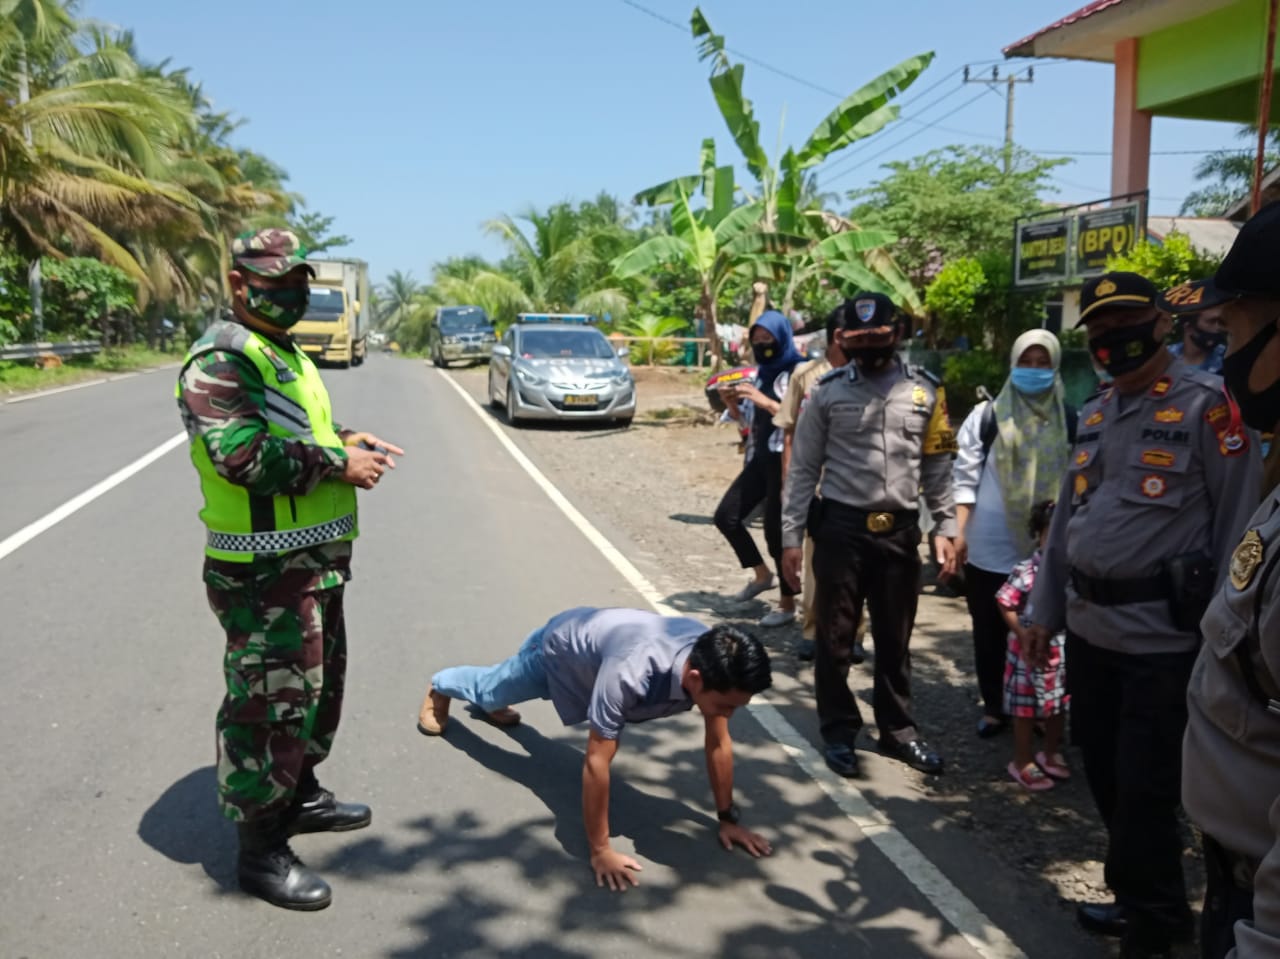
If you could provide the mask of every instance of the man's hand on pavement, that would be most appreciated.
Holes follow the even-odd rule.
[[[633,858],[614,851],[609,847],[602,851],[591,855],[591,865],[595,874],[597,886],[602,887],[607,884],[611,890],[625,892],[628,884],[635,886],[639,884],[635,874],[643,870],[640,863]]]
[[[784,577],[793,589],[798,590],[802,589],[801,575],[803,560],[803,550],[798,547],[787,547],[782,550],[782,572]]]
[[[769,856],[772,851],[771,845],[764,837],[737,824],[722,822],[719,828],[719,840],[726,850],[731,850],[735,844],[743,847],[754,857]]]

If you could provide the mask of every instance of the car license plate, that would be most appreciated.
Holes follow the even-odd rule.
[[[474,353],[480,351],[480,346],[477,344],[468,344],[464,346],[464,352],[469,353]]]
[[[578,394],[576,395],[566,395],[563,402],[565,406],[586,406],[597,405],[598,401],[598,396],[594,394]]]

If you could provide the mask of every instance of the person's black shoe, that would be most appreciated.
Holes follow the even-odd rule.
[[[800,661],[807,662],[813,661],[815,657],[815,640],[802,639],[797,648],[797,657]]]
[[[243,891],[282,908],[305,911],[321,910],[330,905],[332,900],[331,889],[324,879],[305,865],[288,845],[286,828],[279,815],[237,824],[240,845],[237,866],[238,882]]]
[[[1007,722],[1002,719],[993,719],[987,716],[983,716],[979,721],[977,725],[977,736],[982,739],[988,739],[1000,735],[1007,727]]]
[[[824,747],[824,756],[827,766],[838,775],[847,778],[857,777],[860,773],[859,763],[856,752],[852,744],[841,742],[826,743]]]
[[[1078,924],[1085,930],[1098,935],[1120,938],[1124,935],[1128,927],[1128,921],[1125,909],[1122,905],[1113,902],[1104,904],[1092,903],[1081,903],[1076,906],[1076,916]]]
[[[295,795],[294,803],[286,816],[286,825],[290,835],[306,833],[348,831],[367,827],[371,822],[371,810],[367,805],[336,801],[333,793],[320,786],[311,772],[306,772],[303,776]]]
[[[1120,959],[1172,959],[1172,943],[1170,935],[1166,931],[1142,930],[1131,924],[1121,942]]]
[[[852,646],[851,655],[851,663],[854,665],[859,665],[865,662],[867,655],[865,647],[861,641],[855,641]]]
[[[879,750],[883,755],[897,759],[918,770],[927,774],[941,774],[944,768],[944,759],[919,738],[902,744],[888,736],[881,736],[878,745]]]

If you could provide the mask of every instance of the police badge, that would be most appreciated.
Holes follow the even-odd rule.
[[[1257,569],[1264,557],[1264,544],[1257,530],[1252,528],[1244,537],[1232,553],[1229,570],[1231,582],[1236,591],[1243,591],[1249,586]]]

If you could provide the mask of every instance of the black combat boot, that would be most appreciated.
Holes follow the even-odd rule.
[[[290,835],[305,833],[354,830],[368,826],[371,822],[371,811],[368,805],[338,802],[332,792],[322,788],[310,769],[303,773],[296,791],[294,802],[287,816],[287,827]]]
[[[241,889],[279,907],[296,910],[312,911],[323,909],[330,905],[332,897],[330,886],[297,857],[288,844],[288,832],[279,814],[238,823],[239,841],[238,878]]]

